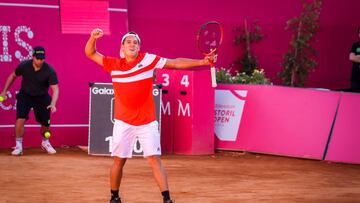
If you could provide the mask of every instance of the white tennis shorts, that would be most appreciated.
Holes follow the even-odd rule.
[[[158,122],[154,121],[148,124],[137,126],[131,125],[119,120],[115,120],[113,131],[111,150],[111,156],[116,156],[122,158],[131,158],[134,147],[137,139],[138,139],[143,150],[143,156],[145,157],[153,155],[161,155],[160,135],[158,129]]]

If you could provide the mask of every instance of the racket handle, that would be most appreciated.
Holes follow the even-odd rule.
[[[212,87],[216,88],[215,87],[217,86],[216,77],[216,69],[213,65],[210,70],[211,74]]]

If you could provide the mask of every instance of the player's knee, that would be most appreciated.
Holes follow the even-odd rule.
[[[160,156],[158,155],[150,155],[152,156],[148,156],[146,157],[149,163],[153,164],[157,163],[155,164],[161,163]]]
[[[126,158],[114,157],[114,163],[113,161],[114,165],[123,166],[125,163],[127,159]]]

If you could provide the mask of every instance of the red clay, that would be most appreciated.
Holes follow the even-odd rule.
[[[230,152],[219,152],[211,156],[163,155],[163,162],[167,169],[172,196],[176,203],[213,203],[278,202],[360,202],[360,165],[343,164],[312,160],[246,153]],[[61,148],[56,155],[49,155],[39,149],[25,149],[23,157],[12,157],[9,149],[0,149],[0,202],[19,203],[25,202],[38,203],[107,203],[109,196],[109,185],[108,181],[109,169],[113,159],[109,157],[91,156],[79,148]],[[162,197],[152,176],[150,167],[145,159],[139,157],[128,160],[120,192],[124,203],[160,203]]]

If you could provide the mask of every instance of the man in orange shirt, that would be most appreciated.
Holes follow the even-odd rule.
[[[210,60],[216,59],[215,55],[208,56],[203,59],[189,59],[185,58],[167,59],[152,54],[139,52],[141,42],[139,36],[134,32],[127,33],[122,38],[120,51],[123,57],[119,58],[104,56],[96,50],[96,41],[103,36],[102,30],[97,28],[92,31],[89,39],[85,47],[85,52],[86,56],[101,66],[111,75],[115,94],[115,122],[113,130],[112,154],[114,161],[110,173],[111,197],[110,203],[120,203],[119,189],[122,177],[123,168],[127,159],[132,157],[132,150],[137,137],[144,151],[144,157],[146,157],[152,169],[154,177],[162,194],[164,203],[172,203],[170,196],[166,172],[161,162],[160,156],[161,154],[160,137],[156,118],[155,107],[152,94],[153,72],[156,68],[170,67],[171,68],[187,68],[199,66],[210,65]]]

